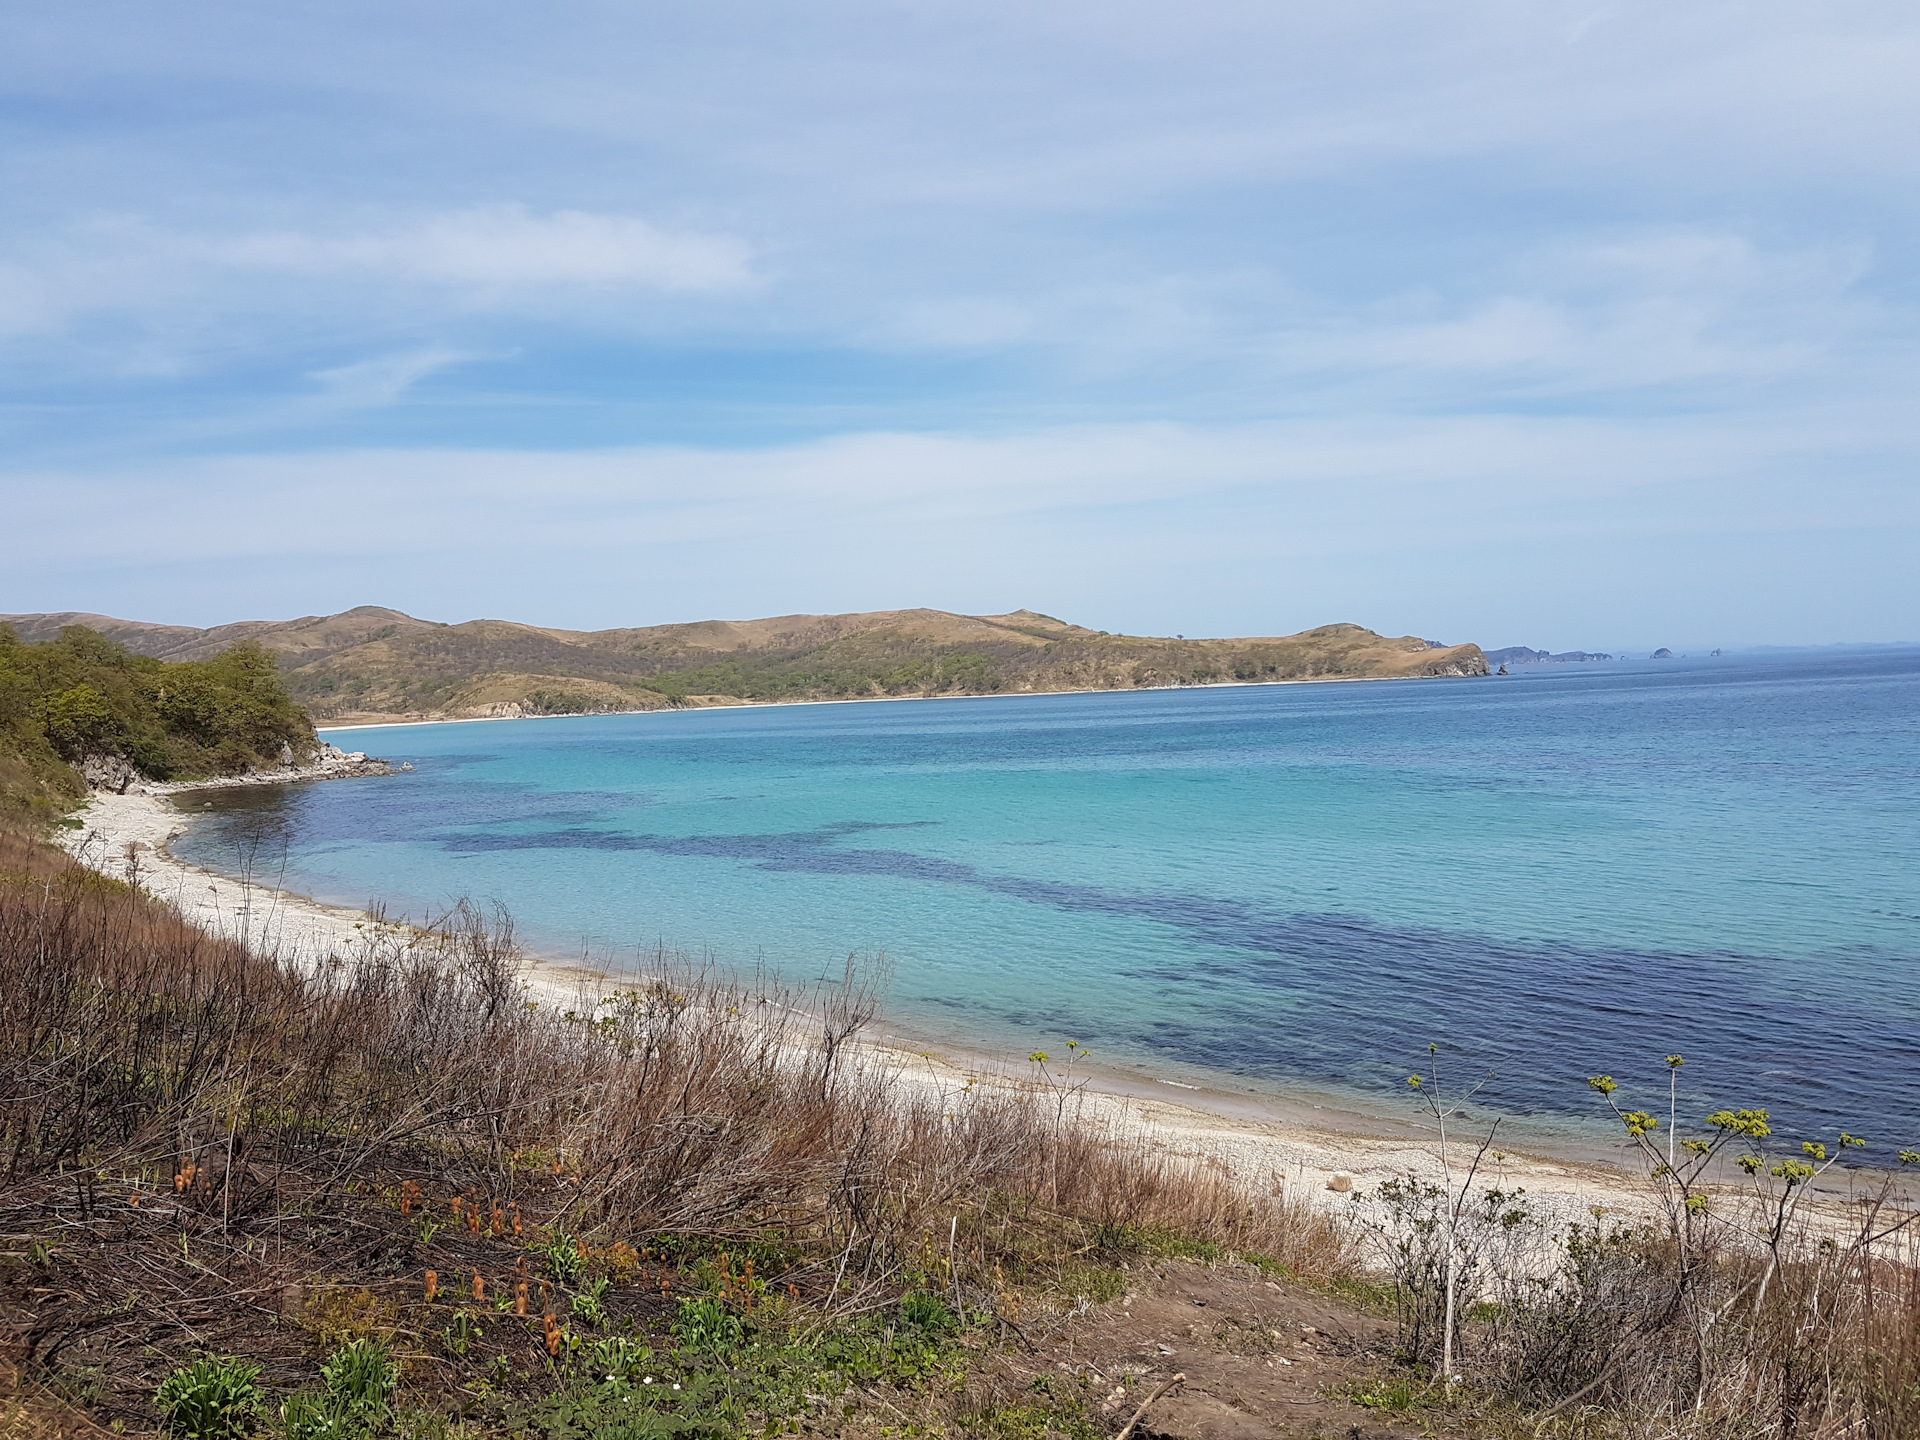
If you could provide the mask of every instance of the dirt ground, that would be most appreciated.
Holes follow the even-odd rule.
[[[1179,1440],[1252,1440],[1257,1437],[1315,1440],[1412,1440],[1426,1431],[1400,1427],[1339,1396],[1343,1388],[1387,1371],[1394,1326],[1307,1287],[1271,1280],[1251,1264],[1133,1263],[1127,1296],[1077,1317],[1029,1353],[1007,1359],[1008,1380],[1028,1384],[1049,1369],[1085,1397],[1089,1409],[1118,1432],[1158,1384],[1182,1373],[1186,1382],[1153,1404],[1135,1435]]]

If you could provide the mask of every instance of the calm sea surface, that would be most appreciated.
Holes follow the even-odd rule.
[[[1533,667],[1503,679],[1316,685],[729,710],[354,731],[334,738],[417,768],[394,778],[220,794],[177,852],[218,870],[252,865],[324,900],[418,914],[462,895],[505,902],[537,950],[621,958],[658,945],[806,979],[839,974],[850,951],[890,959],[889,1013],[928,1034],[1005,1053],[1081,1040],[1105,1060],[1173,1080],[1404,1110],[1404,1077],[1435,1041],[1456,1076],[1498,1071],[1484,1098],[1534,1128],[1580,1128],[1595,1112],[1584,1077],[1608,1070],[1636,1103],[1664,1102],[1664,1055],[1684,1052],[1690,1105],[1769,1105],[1796,1135],[1866,1132],[1877,1155],[1920,1142],[1920,649]]]

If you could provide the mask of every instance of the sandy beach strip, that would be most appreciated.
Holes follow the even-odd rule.
[[[1207,1091],[1160,1099],[1149,1084],[1095,1071],[1072,1100],[1083,1120],[1205,1165],[1224,1167],[1246,1185],[1307,1197],[1314,1204],[1345,1208],[1384,1180],[1413,1174],[1438,1181],[1441,1172],[1435,1139],[1407,1126],[1297,1108],[1285,1115],[1237,1097],[1209,1110]],[[95,870],[135,882],[203,928],[302,966],[352,956],[362,948],[409,927],[404,916],[386,921],[289,892],[261,878],[243,881],[183,862],[169,848],[194,818],[152,787],[123,794],[97,792],[62,839],[67,850]],[[1489,1152],[1483,1180],[1508,1192],[1523,1188],[1536,1214],[1557,1222],[1592,1222],[1596,1212],[1622,1217],[1646,1215],[1649,1195],[1622,1169],[1590,1162],[1501,1149]],[[958,1098],[972,1086],[1031,1090],[1031,1066],[993,1057],[928,1049],[908,1035],[889,1037],[884,1014],[871,1033],[869,1057],[893,1070],[903,1084]],[[530,956],[522,977],[530,999],[572,1007],[632,982],[573,963]]]

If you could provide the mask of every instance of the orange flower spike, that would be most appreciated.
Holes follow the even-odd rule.
[[[506,1219],[504,1211],[497,1203],[493,1210],[491,1220],[491,1232],[496,1237],[504,1234],[506,1227]]]
[[[481,1273],[477,1269],[473,1271],[472,1290],[472,1296],[477,1301],[485,1301],[485,1282]]]
[[[524,1318],[528,1313],[528,1282],[522,1279],[515,1287],[515,1314]]]
[[[579,1258],[583,1263],[590,1259],[590,1249],[583,1237],[576,1237],[576,1250]]]
[[[541,1291],[544,1310],[551,1316],[552,1292],[552,1283],[546,1279],[541,1280]]]
[[[481,1215],[479,1209],[475,1208],[468,1213],[468,1227],[470,1232],[477,1235],[481,1232]]]
[[[518,1204],[514,1202],[511,1206],[511,1228],[516,1239],[521,1238],[524,1233]]]
[[[130,1196],[130,1205],[134,1208],[138,1208],[141,1200],[141,1193],[136,1189]]]
[[[451,1210],[456,1223],[461,1220],[464,1201],[462,1196],[456,1195],[451,1199]]]
[[[546,1346],[550,1357],[556,1357],[561,1347],[563,1336],[561,1328],[550,1314],[546,1319]]]
[[[436,1270],[429,1269],[425,1272],[424,1281],[425,1300],[430,1303],[436,1298],[439,1286],[439,1278]]]

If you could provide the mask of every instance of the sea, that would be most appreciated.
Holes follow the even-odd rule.
[[[417,918],[462,899],[505,906],[536,953],[619,969],[651,966],[662,949],[727,969],[832,985],[855,970],[885,979],[885,1022],[933,1047],[1007,1057],[1078,1054],[1142,1082],[1390,1116],[1412,1113],[1407,1076],[1422,1071],[1522,1137],[1596,1137],[1609,1122],[1587,1078],[1610,1073],[1628,1104],[1666,1113],[1669,1055],[1678,1055],[1683,1129],[1720,1107],[1767,1107],[1781,1138],[1834,1141],[1841,1128],[1869,1139],[1868,1163],[1920,1145],[1920,646],[1518,666],[1510,676],[681,710],[636,715],[400,726],[337,732],[330,739],[414,767],[393,777],[195,794],[181,858],[333,902]]]

